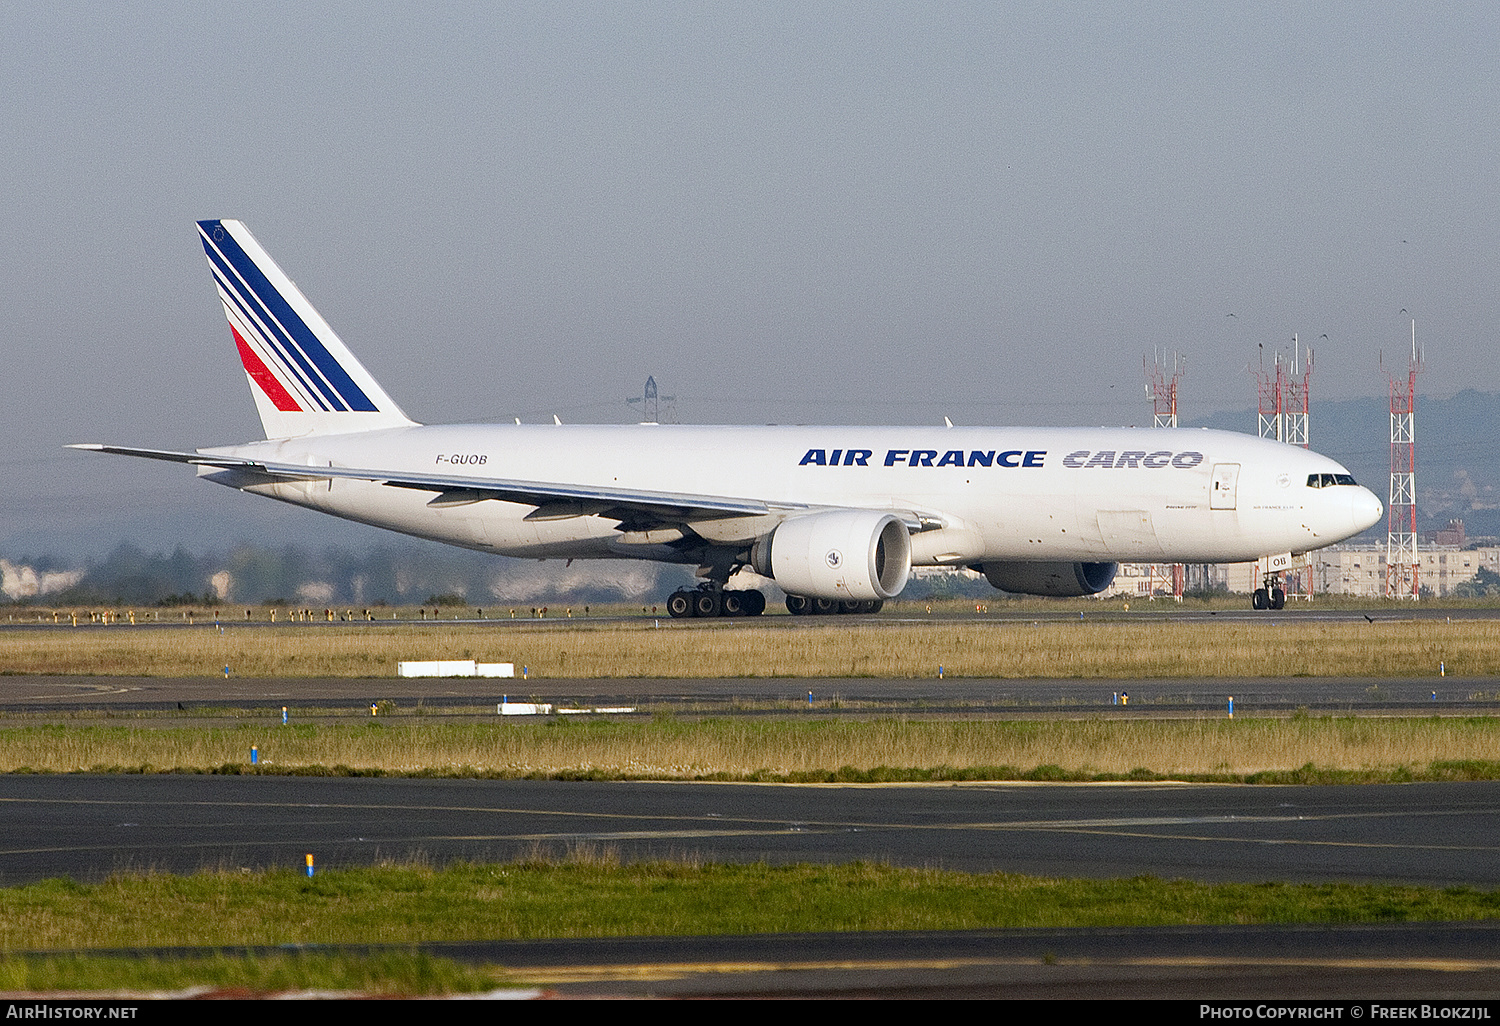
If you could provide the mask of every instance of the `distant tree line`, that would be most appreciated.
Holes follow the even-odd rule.
[[[563,563],[510,559],[420,543],[377,547],[362,551],[337,548],[315,550],[294,546],[274,548],[243,545],[224,552],[192,553],[180,547],[171,553],[150,553],[130,544],[121,544],[104,557],[87,560],[81,568],[53,557],[3,556],[13,566],[33,569],[38,580],[45,572],[78,571],[74,586],[39,594],[27,594],[14,588],[0,596],[0,603],[62,605],[125,603],[146,606],[205,606],[240,603],[324,606],[355,603],[361,605],[498,605],[504,602],[612,602],[646,600],[691,583],[690,570],[642,562],[576,561],[568,568]]]
[[[1463,598],[1477,598],[1500,597],[1500,574],[1482,567],[1477,570],[1474,579],[1457,584],[1451,591],[1452,596]]]

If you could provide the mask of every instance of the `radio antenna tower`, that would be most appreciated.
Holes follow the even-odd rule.
[[[1185,364],[1185,358],[1173,351],[1168,362],[1168,354],[1165,349],[1154,346],[1150,363],[1143,355],[1143,362],[1147,379],[1146,396],[1153,401],[1153,428],[1176,428],[1178,424],[1178,386]]]
[[[1310,383],[1313,369],[1314,357],[1312,347],[1301,350],[1298,336],[1294,334],[1293,356],[1289,367],[1283,367],[1282,382],[1282,422],[1285,442],[1306,448],[1310,445],[1308,432]]]
[[[1178,428],[1178,387],[1185,365],[1185,358],[1176,352],[1170,353],[1170,361],[1165,348],[1154,346],[1149,363],[1143,355],[1143,362],[1147,379],[1146,394],[1153,404],[1153,428]],[[1170,564],[1170,570],[1173,596],[1180,602],[1183,596],[1186,575],[1184,563]]]
[[[1261,366],[1256,373],[1258,397],[1258,436],[1304,447],[1309,445],[1310,380],[1313,372],[1314,356],[1312,347],[1301,348],[1299,335],[1293,335],[1293,352],[1289,357],[1283,352],[1273,353],[1273,369],[1268,373],[1264,366],[1264,347],[1260,346]]]
[[[1256,372],[1258,399],[1258,436],[1285,442],[1285,423],[1283,415],[1284,381],[1281,353],[1273,353],[1273,372],[1267,373],[1264,367],[1264,345],[1260,347],[1260,369]]]
[[[1423,368],[1423,353],[1416,345],[1414,318],[1411,323],[1411,346],[1407,376],[1404,381],[1389,372],[1391,460],[1385,597],[1416,600],[1420,598],[1419,561],[1417,548],[1415,475],[1416,457],[1414,421],[1416,377]]]

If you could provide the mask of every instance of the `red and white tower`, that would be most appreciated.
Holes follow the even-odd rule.
[[[1309,412],[1310,380],[1313,369],[1314,355],[1311,347],[1301,350],[1298,335],[1293,336],[1293,356],[1289,366],[1281,365],[1281,412],[1284,442],[1306,448],[1309,446]]]
[[[1313,371],[1313,351],[1311,347],[1302,350],[1298,335],[1293,335],[1293,352],[1289,357],[1283,352],[1273,353],[1273,371],[1267,372],[1264,366],[1264,351],[1262,346],[1260,370],[1256,372],[1258,397],[1258,436],[1308,448],[1310,379]]]
[[[1273,353],[1273,370],[1269,374],[1264,367],[1264,350],[1261,346],[1261,368],[1256,372],[1258,399],[1258,437],[1286,441],[1282,404],[1284,396],[1284,376],[1281,353]]]
[[[1172,353],[1169,360],[1167,350],[1154,347],[1150,363],[1143,357],[1147,381],[1146,395],[1153,403],[1153,428],[1176,428],[1178,424],[1178,412],[1177,407],[1178,387],[1185,363],[1184,359],[1180,354]]]
[[[1411,347],[1408,370],[1404,381],[1387,371],[1390,388],[1390,423],[1391,455],[1385,597],[1416,600],[1420,599],[1419,560],[1417,547],[1415,478],[1416,456],[1414,421],[1416,376],[1423,368],[1423,356],[1415,340],[1415,320],[1411,324]]]

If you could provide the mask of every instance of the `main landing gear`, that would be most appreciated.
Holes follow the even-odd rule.
[[[1252,608],[1256,610],[1280,610],[1284,608],[1286,600],[1286,596],[1280,575],[1276,573],[1268,573],[1263,576],[1263,587],[1255,590],[1252,596]]]
[[[668,614],[674,618],[699,617],[703,618],[725,616],[729,617],[756,616],[764,612],[766,601],[764,594],[756,590],[733,590],[709,588],[675,591],[666,602]]]
[[[764,612],[766,605],[765,595],[757,590],[732,590],[703,587],[695,590],[680,590],[669,596],[666,605],[669,615],[674,618],[696,618],[758,616]],[[858,601],[816,598],[788,595],[786,601],[787,610],[794,615],[869,614],[880,612],[884,603],[880,600]]]
[[[883,600],[841,600],[788,595],[786,601],[787,610],[794,615],[865,614],[871,614],[879,612],[883,606]]]

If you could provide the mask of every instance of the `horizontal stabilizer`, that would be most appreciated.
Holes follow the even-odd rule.
[[[174,451],[106,445],[98,443],[74,443],[66,446],[75,449],[158,460],[186,464],[225,467],[239,467],[252,468],[256,465],[254,461],[242,459]]]

